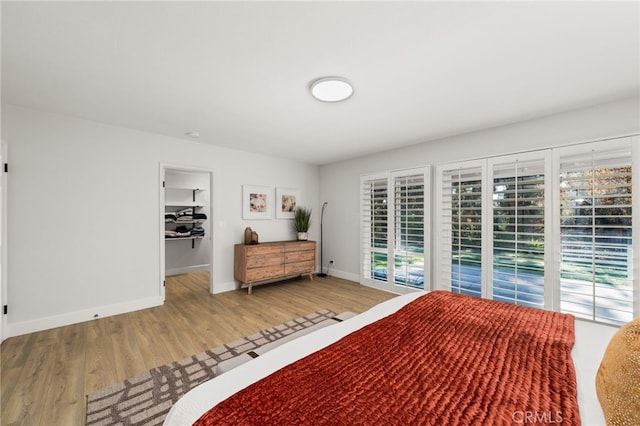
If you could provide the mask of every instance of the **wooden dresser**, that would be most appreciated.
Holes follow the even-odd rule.
[[[281,241],[279,242],[270,242],[253,245],[236,244],[234,251],[234,278],[240,282],[240,288],[245,282],[248,286],[248,294],[252,294],[252,287],[254,283],[276,280],[294,276],[308,274],[310,279],[313,280],[313,273],[316,267],[316,241]]]

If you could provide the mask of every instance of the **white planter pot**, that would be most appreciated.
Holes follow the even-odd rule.
[[[308,238],[308,233],[306,232],[298,232],[297,235],[297,239],[301,241],[306,241]]]

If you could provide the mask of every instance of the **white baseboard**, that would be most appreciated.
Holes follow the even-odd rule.
[[[214,283],[214,289],[213,294],[221,293],[229,291],[232,291],[237,289],[237,282],[235,281],[229,281],[231,282],[219,283]]]
[[[218,283],[214,283],[214,294],[237,290],[237,281],[228,281],[230,282]],[[359,275],[333,269],[330,269],[328,275],[333,276],[351,281],[358,283],[360,279]],[[246,286],[244,286],[245,292],[246,290]],[[272,281],[277,281],[276,279]]]
[[[203,264],[202,265],[198,265],[167,269],[165,272],[165,276],[169,276],[185,274],[197,272],[208,271],[210,270],[210,264]]]
[[[329,269],[328,274],[328,275],[352,281],[359,283],[360,279],[359,275],[334,269]]]
[[[402,293],[389,289],[386,285],[382,283],[378,284],[375,280],[364,280],[360,282],[360,284],[367,287],[376,289],[390,293],[397,294],[402,294]]]
[[[229,281],[231,282],[219,283],[214,283],[214,294],[230,291],[233,291],[237,289],[237,281]],[[349,273],[342,271],[331,269],[328,275],[352,281],[359,283],[359,276],[355,274]],[[278,279],[275,280],[267,281],[256,284],[256,286],[262,284],[270,282],[275,282],[280,280]],[[242,287],[246,292],[246,285]]]
[[[7,337],[12,337],[78,323],[100,318],[126,313],[139,310],[164,305],[164,300],[159,296],[156,296],[117,304],[95,307],[95,308],[78,311],[47,317],[15,323],[7,322]]]
[[[213,294],[221,293],[229,291],[234,291],[238,289],[238,281],[230,281],[232,282],[220,283],[215,283]],[[254,288],[262,284],[271,283],[281,281],[286,278],[275,279],[271,280],[263,281],[254,284]],[[246,292],[248,287],[247,285],[243,284],[242,289]]]
[[[237,290],[238,288],[238,281],[231,281],[230,282],[220,283],[214,283],[214,294]],[[295,275],[292,276],[262,281],[254,285],[254,287],[263,284],[271,283],[280,281],[285,280],[289,278],[295,277]],[[246,291],[247,287],[244,283],[242,286],[244,291]],[[306,276],[306,274],[303,274],[299,276]],[[332,273],[331,275],[336,275]],[[349,277],[345,279],[350,279]]]

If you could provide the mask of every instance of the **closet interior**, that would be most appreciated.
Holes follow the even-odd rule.
[[[211,217],[211,202],[210,173],[193,171],[165,169],[164,180],[164,229],[165,251],[165,276],[170,276],[197,273],[200,277],[205,270],[211,273],[211,245],[212,241],[210,221]],[[203,284],[208,290],[210,280],[204,280]]]

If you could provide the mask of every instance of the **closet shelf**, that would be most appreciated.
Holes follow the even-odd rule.
[[[166,242],[167,241],[180,240],[191,240],[202,239],[205,237],[203,236],[190,236],[188,237],[165,237]]]
[[[186,187],[166,186],[165,189],[174,190],[182,190],[189,191],[202,192],[207,191],[207,189],[193,188]]]
[[[192,203],[179,202],[169,201],[170,202],[165,202],[165,206],[172,207],[188,207],[201,208],[205,206],[203,206],[198,204]]]
[[[201,220],[181,221],[165,221],[165,224],[202,224],[207,221],[205,220],[207,219],[201,219]]]
[[[205,207],[200,199],[197,199],[196,194],[206,190],[198,188],[190,188],[170,186],[166,186],[165,189],[180,190],[186,191],[180,194],[176,191],[164,195],[170,198],[165,198],[165,233],[165,241],[190,240],[192,249],[195,248],[195,240],[202,240],[205,236],[205,232],[202,226],[207,220],[207,216],[198,212]],[[185,236],[171,236],[171,234],[176,235],[176,233],[166,231],[178,231],[179,234]],[[182,217],[190,220],[177,220]]]

